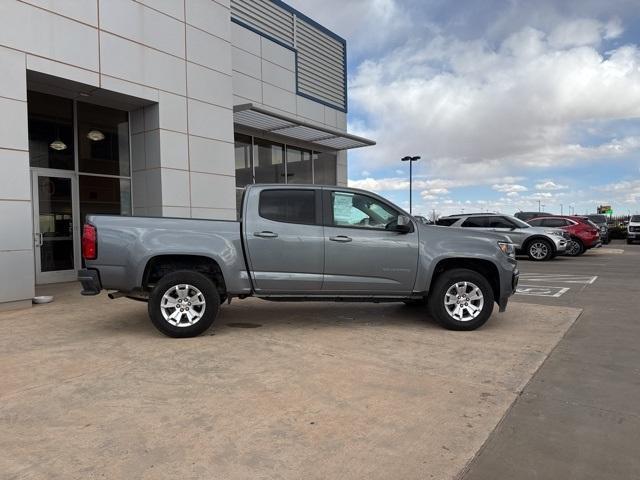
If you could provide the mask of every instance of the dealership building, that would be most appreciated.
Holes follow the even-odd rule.
[[[306,183],[346,185],[348,149],[370,145],[374,142],[347,133],[346,41],[279,0],[1,0],[0,5],[0,239],[0,310],[30,305],[37,284],[72,281],[81,265],[80,239],[83,217],[91,213],[235,220],[242,188],[249,183]]]

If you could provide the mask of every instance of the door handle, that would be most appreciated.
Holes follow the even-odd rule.
[[[344,235],[337,235],[339,236],[334,236],[329,238],[330,241],[340,242],[344,243],[353,241],[352,240],[352,238]]]
[[[255,237],[266,238],[277,238],[278,236],[278,234],[270,231],[263,231],[261,232],[255,232],[254,235]]]

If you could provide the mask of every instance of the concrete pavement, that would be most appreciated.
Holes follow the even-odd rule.
[[[166,478],[396,479],[453,478],[472,459],[511,404],[581,311],[567,306],[514,303],[505,314],[495,314],[485,327],[475,332],[452,332],[441,329],[426,317],[424,310],[397,305],[296,303],[280,304],[247,299],[224,306],[213,328],[200,338],[177,340],[160,336],[148,321],[145,304],[124,299],[111,301],[104,295],[81,298],[77,284],[40,289],[56,296],[55,302],[26,310],[0,313],[4,333],[0,338],[0,470],[7,479]]]

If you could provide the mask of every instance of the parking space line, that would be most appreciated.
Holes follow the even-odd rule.
[[[524,273],[520,275],[520,279],[532,282],[568,283],[577,284],[592,284],[597,280],[598,276],[584,275],[553,274],[542,274]]]
[[[558,298],[571,289],[568,287],[547,286],[533,285],[527,285],[521,284],[517,287],[516,294],[521,295],[548,297]]]

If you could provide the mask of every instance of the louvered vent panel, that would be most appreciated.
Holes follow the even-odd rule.
[[[269,0],[232,0],[230,3],[232,16],[273,37],[283,42],[288,45],[293,46],[293,14],[281,8]]]
[[[345,108],[345,72],[344,68],[345,56],[345,47],[343,43],[335,39],[313,26],[300,19],[296,19],[296,46],[298,50],[298,88],[300,92],[324,101],[340,109]]]

